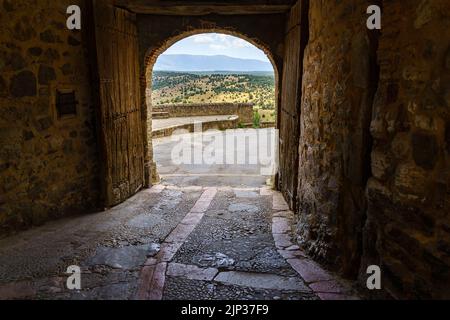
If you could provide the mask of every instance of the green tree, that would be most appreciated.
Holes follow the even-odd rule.
[[[258,111],[256,110],[254,110],[253,121],[253,127],[255,128],[259,128],[261,123],[261,117]]]

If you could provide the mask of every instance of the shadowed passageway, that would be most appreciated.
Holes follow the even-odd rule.
[[[52,1],[0,0],[0,127],[0,298],[115,299],[231,298],[254,299],[350,299],[356,297],[396,299],[450,299],[450,32],[450,0],[349,0],[333,1],[299,0],[174,1],[168,0],[58,0]],[[269,58],[275,74],[274,104],[277,112],[268,118],[276,120],[279,165],[273,174],[262,175],[259,165],[171,163],[173,150],[192,144],[195,156],[208,149],[205,141],[176,142],[168,138],[152,141],[152,121],[179,116],[177,101],[169,87],[163,100],[174,100],[170,112],[153,106],[152,70],[158,57],[179,40],[206,33],[219,33],[240,38],[259,48]],[[192,107],[190,116],[240,116],[220,123],[235,128],[257,127],[258,118],[250,104],[223,105],[220,98],[219,105]],[[81,266],[81,290],[68,290],[66,285],[68,266]],[[67,28],[68,6],[81,7],[82,30]],[[183,101],[193,100],[194,84],[180,77]],[[358,284],[359,295],[324,268]],[[243,149],[242,143],[232,149],[238,156],[255,154],[256,148]],[[381,30],[369,21],[381,19]],[[248,117],[237,111],[250,110]],[[377,286],[366,285],[373,278]],[[162,179],[158,184],[157,165]],[[371,279],[370,270],[377,270]]]
[[[30,298],[37,299],[243,299],[247,300],[274,299],[310,299],[349,298],[352,293],[345,284],[334,281],[335,277],[323,270],[306,257],[293,243],[292,216],[280,194],[265,187],[257,188],[208,187],[192,186],[182,187],[158,185],[149,190],[141,192],[123,204],[107,212],[57,221],[4,240],[0,242],[0,299]],[[66,286],[67,275],[65,271],[68,265],[81,265],[81,290],[68,290]]]
[[[187,134],[154,140],[162,183],[142,192],[107,212],[57,221],[4,240],[0,242],[0,298],[73,299],[194,299],[295,300],[326,299],[354,299],[351,287],[307,258],[294,241],[294,216],[281,195],[266,185],[271,177],[262,175],[263,166],[231,163],[219,165],[193,164],[174,164],[173,151],[177,142],[184,151],[200,146],[200,153],[206,149],[212,135],[225,139],[229,132],[215,131],[205,133]],[[246,130],[233,131],[232,139],[247,138],[247,143],[236,144],[236,149],[217,144],[211,151],[226,157],[228,153],[245,155],[247,160],[257,156],[258,150],[267,149],[266,154],[274,157],[276,146],[265,143],[264,139],[254,140],[248,139]],[[66,268],[70,265],[81,266],[81,290],[68,290]],[[266,138],[276,133],[275,129],[263,129],[250,132]]]

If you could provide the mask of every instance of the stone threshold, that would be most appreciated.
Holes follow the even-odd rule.
[[[188,265],[177,263],[169,263],[166,275],[173,277],[179,277],[190,280],[207,281],[212,281],[228,285],[233,285],[257,289],[288,291],[307,293],[311,293],[313,291],[309,288],[297,278],[293,277],[285,277],[278,275],[266,273],[231,271],[220,272],[217,268],[203,268],[193,265]]]

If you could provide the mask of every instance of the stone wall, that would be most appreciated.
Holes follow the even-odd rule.
[[[84,37],[80,32],[69,31],[66,27],[66,10],[69,5],[79,4],[84,8],[81,0],[36,1],[24,0],[1,0],[0,8],[0,111],[0,238],[10,231],[42,223],[47,220],[67,214],[84,212],[97,205],[99,190],[97,176],[98,169],[93,108],[91,103],[90,84]],[[75,90],[78,103],[75,116],[59,118],[55,106],[55,90]]]
[[[446,0],[412,0],[408,1],[384,1],[383,27],[378,58],[381,69],[379,88],[376,95],[371,131],[375,139],[372,155],[372,169],[373,175],[368,184],[369,207],[367,223],[365,229],[365,243],[362,273],[368,264],[379,264],[382,268],[384,285],[391,295],[401,298],[450,298],[450,84],[450,2]]]
[[[154,129],[152,133],[152,138],[155,139],[166,137],[169,137],[175,134],[184,134],[188,132],[193,133],[198,129],[194,123],[188,123],[181,125],[175,126],[159,129]],[[211,130],[218,130],[222,131],[239,128],[239,119],[236,115],[225,120],[219,120],[202,122],[201,130],[204,132]]]
[[[374,88],[374,76],[375,55],[370,50],[372,42],[365,24],[366,18],[367,1],[358,0],[338,1],[311,1],[309,15],[309,42],[305,51],[300,125],[298,207],[299,215],[298,231],[299,241],[312,256],[333,266],[338,266],[343,274],[354,277],[358,273],[361,254],[361,235],[366,209],[365,188],[368,177],[368,158],[371,146],[369,129]]]
[[[253,104],[245,103],[220,103],[216,104],[184,104],[180,105],[172,104],[161,105],[154,108],[154,111],[160,111],[169,113],[170,117],[186,117],[199,116],[222,115],[235,115],[239,116],[239,122],[246,124],[253,122]]]
[[[298,206],[299,219],[298,226],[299,243],[315,258],[339,268],[343,274],[354,277],[359,271],[361,283],[365,285],[367,265],[381,266],[383,291],[396,298],[448,298],[450,294],[450,228],[448,215],[450,200],[450,120],[450,71],[450,3],[444,0],[376,1],[383,9],[381,33],[367,30],[365,23],[367,18],[366,9],[373,1],[350,0],[341,2],[329,1],[311,1],[309,16],[310,39],[305,53],[301,118]]]

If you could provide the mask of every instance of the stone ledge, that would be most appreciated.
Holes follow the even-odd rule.
[[[239,116],[230,116],[230,119],[220,120],[215,120],[211,121],[201,122],[202,127],[202,131],[205,131],[213,129],[222,130],[233,129],[237,129],[239,124]],[[153,139],[161,138],[166,137],[172,136],[177,130],[185,130],[190,133],[193,133],[195,130],[195,123],[194,122],[190,123],[182,124],[178,125],[174,125],[166,128],[157,129],[153,130],[152,135]]]
[[[170,114],[170,117],[189,117],[211,115],[222,115],[237,114],[243,123],[253,123],[253,111],[254,105],[250,103],[206,103],[204,104],[168,104],[156,106],[153,107],[153,112],[165,112]]]

